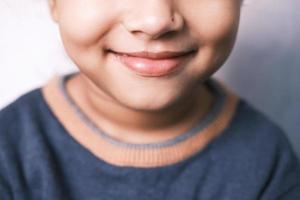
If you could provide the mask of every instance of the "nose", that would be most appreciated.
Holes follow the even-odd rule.
[[[123,24],[128,31],[132,34],[138,37],[142,37],[144,39],[156,39],[166,34],[171,32],[175,32],[181,30],[184,24],[183,18],[178,12],[173,9],[174,5],[173,6],[173,1],[167,0],[146,0],[144,1],[138,1],[138,6],[134,5],[132,8],[127,11],[128,15],[124,18]]]

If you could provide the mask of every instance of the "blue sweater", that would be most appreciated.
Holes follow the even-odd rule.
[[[240,98],[232,119],[222,133],[199,151],[179,161],[172,164],[153,167],[122,166],[110,163],[96,156],[74,139],[52,111],[40,88],[38,88],[22,96],[0,112],[0,200],[7,200],[97,200],[218,200],[273,200],[277,199],[300,200],[300,165],[285,135],[282,130],[244,100]]]

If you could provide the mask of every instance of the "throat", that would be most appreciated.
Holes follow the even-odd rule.
[[[226,133],[226,129],[230,124],[234,117],[239,104],[239,98],[221,82],[212,78],[207,83],[214,97],[213,102],[211,106],[198,122],[186,127],[192,127],[186,131],[178,132],[179,135],[168,140],[164,141],[166,137],[158,137],[154,139],[149,131],[143,135],[152,137],[143,138],[138,141],[135,136],[131,136],[136,140],[131,140],[129,133],[127,134],[115,134],[109,131],[103,132],[101,124],[97,125],[97,120],[88,115],[88,112],[81,103],[81,99],[76,98],[71,92],[67,91],[65,84],[66,77],[55,77],[42,88],[42,92],[45,102],[54,115],[54,120],[65,128],[60,130],[57,134],[66,134],[66,138],[71,140],[72,144],[77,143],[77,148],[91,153],[99,159],[115,166],[150,167],[166,166],[186,159],[199,152],[204,151],[205,147],[215,139],[221,135]],[[159,135],[171,135],[172,133],[166,132],[156,134]],[[79,98],[81,93],[75,90]]]
[[[93,92],[96,86],[91,86],[91,84],[78,75],[69,78],[65,84],[66,91],[69,96],[82,114],[86,117],[87,123],[94,124],[95,131],[102,131],[110,137],[116,140],[129,143],[142,144],[157,143],[169,140],[184,134],[197,124],[199,124],[211,109],[214,100],[214,96],[207,85],[203,84],[197,88],[196,95],[192,95],[193,98],[186,98],[186,100],[171,108],[162,112],[140,112],[135,110],[131,110],[125,107],[121,107],[120,104],[115,104],[113,99],[112,99],[102,91]],[[93,87],[89,91],[87,87]]]

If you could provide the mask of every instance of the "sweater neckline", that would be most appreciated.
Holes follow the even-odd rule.
[[[51,110],[71,136],[77,142],[84,147],[99,159],[103,160],[110,164],[118,166],[137,167],[142,167],[146,168],[170,165],[184,160],[200,151],[214,139],[223,132],[223,131],[229,124],[237,106],[238,98],[224,83],[212,77],[206,80],[205,84],[211,89],[215,97],[215,101],[209,112],[193,127],[184,133],[180,135],[165,141],[156,143],[140,144],[134,144],[118,140],[105,133],[90,120],[80,109],[68,94],[65,86],[68,79],[77,73],[63,75],[55,75],[42,89],[43,96]]]

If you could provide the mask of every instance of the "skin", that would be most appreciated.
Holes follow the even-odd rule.
[[[78,67],[81,73],[67,82],[67,90],[74,100],[88,116],[106,132],[116,138],[129,142],[142,143],[155,142],[173,137],[180,134],[191,126],[208,111],[214,99],[211,93],[202,82],[220,68],[230,54],[236,38],[239,22],[241,4],[239,0],[124,0],[49,0],[49,5],[53,20],[58,24],[63,43],[66,51],[69,56]],[[184,51],[190,48],[196,48],[197,53],[185,63],[182,71],[174,76],[166,77],[146,77],[140,76],[127,69],[110,54],[107,49],[124,52],[148,51],[152,52],[169,51]]]

